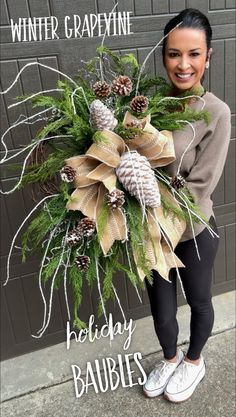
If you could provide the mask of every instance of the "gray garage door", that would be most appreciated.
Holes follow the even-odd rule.
[[[106,45],[114,50],[125,52],[130,51],[135,53],[140,61],[162,36],[162,32],[165,24],[171,16],[186,7],[197,7],[209,17],[214,33],[213,39],[214,57],[205,86],[226,102],[232,109],[232,122],[235,127],[234,75],[235,63],[234,45],[235,39],[234,4],[233,0],[150,0],[119,0],[118,11],[133,11],[132,25],[133,35],[107,38]],[[61,39],[37,42],[11,43],[10,18],[16,20],[20,17],[56,16],[61,22],[68,15],[78,14],[82,17],[86,13],[110,12],[115,3],[111,0],[17,0],[3,0],[1,8],[1,35],[2,43],[1,66],[1,86],[4,90],[12,81],[21,67],[28,63],[36,60],[40,62],[59,69],[71,76],[75,75],[81,59],[87,60],[93,57],[100,38],[63,39],[63,32],[57,31]],[[31,334],[41,327],[43,308],[38,290],[37,273],[39,263],[37,258],[31,259],[26,265],[21,263],[18,249],[13,252],[10,281],[7,286],[2,287],[1,317],[2,321],[2,359],[18,355],[63,341],[65,337],[66,314],[63,294],[59,291],[55,296],[50,327],[42,339],[32,339]],[[213,293],[217,294],[233,289],[235,268],[234,269],[235,219],[234,215],[235,195],[235,144],[234,127],[225,169],[214,195],[214,206],[220,233],[220,246],[215,264]],[[10,244],[15,232],[26,215],[33,206],[28,189],[3,197],[1,214],[2,228],[1,278],[4,282],[6,275],[6,259]],[[12,110],[7,109],[13,98],[20,94],[54,87],[57,75],[44,69],[28,68],[10,93],[2,99],[1,127],[4,132],[12,121],[17,119],[21,112],[29,115],[32,110],[28,107]],[[124,276],[118,275],[114,282],[117,289],[127,318],[139,319],[151,313],[146,292],[142,294],[143,301],[141,305],[134,290]],[[11,145],[11,150],[16,149],[29,142],[35,133],[35,127],[28,126],[12,131],[7,140]],[[91,295],[85,285],[84,290],[85,297],[80,312],[82,319],[87,320],[92,311],[96,316],[96,309],[98,294]],[[159,50],[149,61],[149,72],[163,74]],[[110,302],[110,310],[114,313],[114,320],[123,320],[118,306]],[[3,187],[9,188],[15,179],[8,175],[3,181]],[[184,302],[179,290],[179,304]],[[96,321],[101,324],[101,320]]]

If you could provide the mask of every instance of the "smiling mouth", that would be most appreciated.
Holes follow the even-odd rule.
[[[192,76],[194,73],[189,73],[185,74],[181,73],[175,73],[176,77],[180,79],[181,80],[189,80]]]

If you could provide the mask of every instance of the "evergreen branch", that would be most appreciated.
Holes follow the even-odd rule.
[[[8,108],[11,108],[21,104],[27,101],[32,103],[32,107],[37,107],[37,101],[39,102],[38,106],[53,107],[54,107],[54,104],[60,102],[59,99],[55,98],[53,96],[49,96],[43,95],[46,93],[44,91],[33,94],[32,93],[19,95],[12,99],[16,101],[16,103],[10,105]],[[50,90],[55,92],[56,91],[60,91],[57,89]],[[55,99],[55,103],[54,102]]]
[[[124,272],[127,276],[132,284],[134,285],[132,286],[137,286],[143,289],[145,288],[145,285],[143,281],[141,281],[137,273],[135,273],[132,271],[130,271],[128,267],[118,262],[117,261],[116,266],[117,270]]]
[[[162,98],[165,94],[164,93],[164,88],[166,93],[168,90],[169,92],[170,86],[169,84],[164,77],[158,76],[146,79],[145,78],[147,77],[143,76],[143,80],[142,78],[139,85],[139,90],[142,94],[146,94],[150,89],[150,88],[157,87],[162,90]]]
[[[120,58],[120,62],[124,67],[128,65],[133,68],[136,69],[138,69],[140,66],[134,54],[130,53],[128,54],[126,54]]]
[[[92,138],[93,142],[98,143],[109,144],[109,139],[103,135],[101,131],[97,131],[93,134],[93,137]]]
[[[109,208],[105,201],[104,201],[101,209],[98,216],[97,223],[97,230],[99,241],[102,239],[104,232],[105,228],[107,224],[109,213]]]
[[[187,224],[191,225],[191,220],[190,222],[189,214],[186,208],[181,208],[181,206],[177,207],[176,205],[172,203],[172,198],[165,197],[161,192],[161,202],[165,216],[171,215],[174,221],[175,217],[178,217],[180,219],[185,220]],[[208,223],[208,221],[205,216],[201,212],[197,204],[196,203],[193,195],[186,185],[178,192],[185,201],[191,211],[192,211],[196,214],[203,220]],[[202,221],[198,217],[191,213],[192,222],[200,223]],[[165,188],[170,192],[170,187],[164,182],[162,182],[158,177],[158,181],[161,182],[161,186]],[[180,197],[176,193],[175,195],[176,201],[183,203]],[[163,170],[162,173],[163,175]]]
[[[103,289],[102,294],[103,304],[101,300],[100,301],[98,307],[98,317],[100,317],[103,313],[103,307],[109,299],[115,299],[115,294],[112,286],[112,282],[113,276],[116,271],[117,267],[117,262],[119,255],[119,245],[116,241],[113,245],[111,254],[107,259],[105,263],[105,275],[103,281]]]
[[[21,184],[19,188],[21,188],[30,183],[42,183],[50,179],[55,177],[58,172],[64,165],[65,159],[69,158],[75,154],[69,149],[67,150],[63,149],[58,149],[48,155],[47,159],[40,164],[36,165],[32,165],[28,167],[28,171],[23,177]]]
[[[127,216],[127,220],[130,237],[130,240],[132,248],[135,252],[137,263],[137,267],[143,270],[146,276],[150,276],[150,269],[148,266],[149,262],[146,256],[146,248],[144,247],[145,237],[145,233],[148,233],[147,225],[146,220],[143,225],[142,218],[142,214],[140,206],[137,200],[133,197],[127,196],[126,198],[127,210],[126,208]]]
[[[97,56],[96,56],[84,64],[84,67],[80,70],[79,70],[80,72],[84,70],[85,70],[87,75],[87,73],[92,74],[96,74],[97,76],[97,66],[99,63],[99,59],[101,59]],[[79,74],[76,77],[77,83],[84,86],[86,88],[87,88],[87,84],[83,77]]]
[[[78,142],[82,140],[84,141],[90,139],[93,131],[88,120],[88,116],[85,120],[83,118],[78,115],[70,114],[70,118],[71,122],[67,129],[68,134],[72,134],[75,139],[77,143]]]
[[[168,130],[172,131],[177,130],[181,130],[184,128],[184,124],[178,121],[181,120],[185,120],[189,122],[195,122],[200,120],[204,120],[208,125],[210,118],[209,113],[206,111],[196,111],[188,108],[183,112],[175,112],[167,114],[162,114],[158,113],[152,114],[152,125],[156,127],[159,130]]]
[[[97,239],[94,239],[86,250],[86,254],[88,255],[90,259],[90,263],[89,268],[86,274],[86,277],[89,287],[92,289],[94,282],[96,278],[96,259],[99,259],[102,254],[102,250],[99,243]]]
[[[142,129],[134,127],[132,127],[124,128],[123,124],[120,123],[117,128],[116,130],[117,134],[123,138],[125,140],[133,139],[134,138],[138,136],[143,134],[143,133]],[[142,116],[143,117],[144,117],[143,113]],[[137,115],[134,116],[137,117]]]
[[[102,295],[103,303],[102,305],[102,301],[100,299],[98,306],[98,317],[100,317],[103,315],[103,304],[106,305],[106,302],[110,299],[112,298],[114,301],[115,295],[112,287],[112,283],[113,275],[115,271],[115,267],[108,264],[108,261],[106,264],[105,278],[104,276],[103,283],[103,290]]]
[[[69,277],[70,283],[72,287],[74,299],[74,317],[73,326],[76,328],[80,329],[84,329],[88,327],[87,323],[81,320],[78,315],[78,310],[81,304],[82,298],[83,275],[78,269],[76,265],[77,264],[73,264],[70,269],[69,272]]]
[[[22,259],[24,263],[27,251],[34,252],[40,248],[40,244],[47,235],[48,232],[53,229],[53,227],[59,224],[66,215],[66,210],[65,206],[64,201],[60,195],[51,199],[47,204],[47,210],[43,209],[39,212],[35,218],[31,221],[28,227],[24,233],[22,239]],[[30,246],[30,250],[28,249]]]
[[[42,274],[42,278],[44,282],[45,283],[46,283],[56,270],[61,259],[61,248],[60,248],[57,254],[53,254],[53,256],[48,263],[43,269]]]
[[[65,117],[61,117],[63,118],[46,123],[48,124],[45,126],[37,133],[36,138],[41,139],[47,136],[51,133],[55,133],[59,132],[62,127],[67,126],[70,122],[70,120]]]
[[[121,63],[121,59],[119,55],[115,53],[108,48],[103,45],[100,45],[96,50],[100,58],[101,57],[105,54],[112,60],[116,70],[117,74],[120,74],[122,71],[123,67]]]

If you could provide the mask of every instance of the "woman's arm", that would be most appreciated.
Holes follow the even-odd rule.
[[[198,147],[196,160],[188,176],[185,178],[186,184],[195,197],[196,203],[203,199],[211,196],[222,174],[227,156],[231,133],[231,116],[229,107],[224,104],[216,120],[213,117],[213,122],[210,124],[208,132],[199,144]]]

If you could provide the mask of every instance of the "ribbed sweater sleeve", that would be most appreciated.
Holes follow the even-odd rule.
[[[207,92],[203,97],[205,104],[205,109],[209,112],[211,119],[208,125],[203,120],[193,123],[195,134],[194,140],[192,138],[193,133],[189,125],[180,131],[174,131],[173,134],[176,159],[164,168],[168,175],[173,178],[180,168],[180,173],[185,179],[187,186],[195,198],[195,201],[203,215],[209,220],[212,214],[215,218],[213,207],[213,202],[211,196],[215,189],[223,172],[230,141],[231,127],[231,117],[230,110],[227,104],[218,98],[213,93]],[[181,241],[192,239],[193,235],[190,225],[187,225],[186,229],[181,238]],[[194,222],[194,234],[198,235],[205,227],[203,223]],[[202,102],[199,100],[191,105],[192,109],[199,110],[202,108]],[[189,145],[188,151],[184,154],[188,145]],[[190,140],[193,143],[189,144]],[[181,166],[179,166],[181,160]]]
[[[229,145],[231,130],[230,113],[230,109],[225,103],[221,102],[221,105],[214,105],[212,109],[212,120],[209,125],[205,135],[197,147],[196,154],[196,158],[191,170],[185,179],[188,187],[192,191],[197,203],[198,203],[205,199],[210,197],[216,187],[222,174],[225,163]]]

